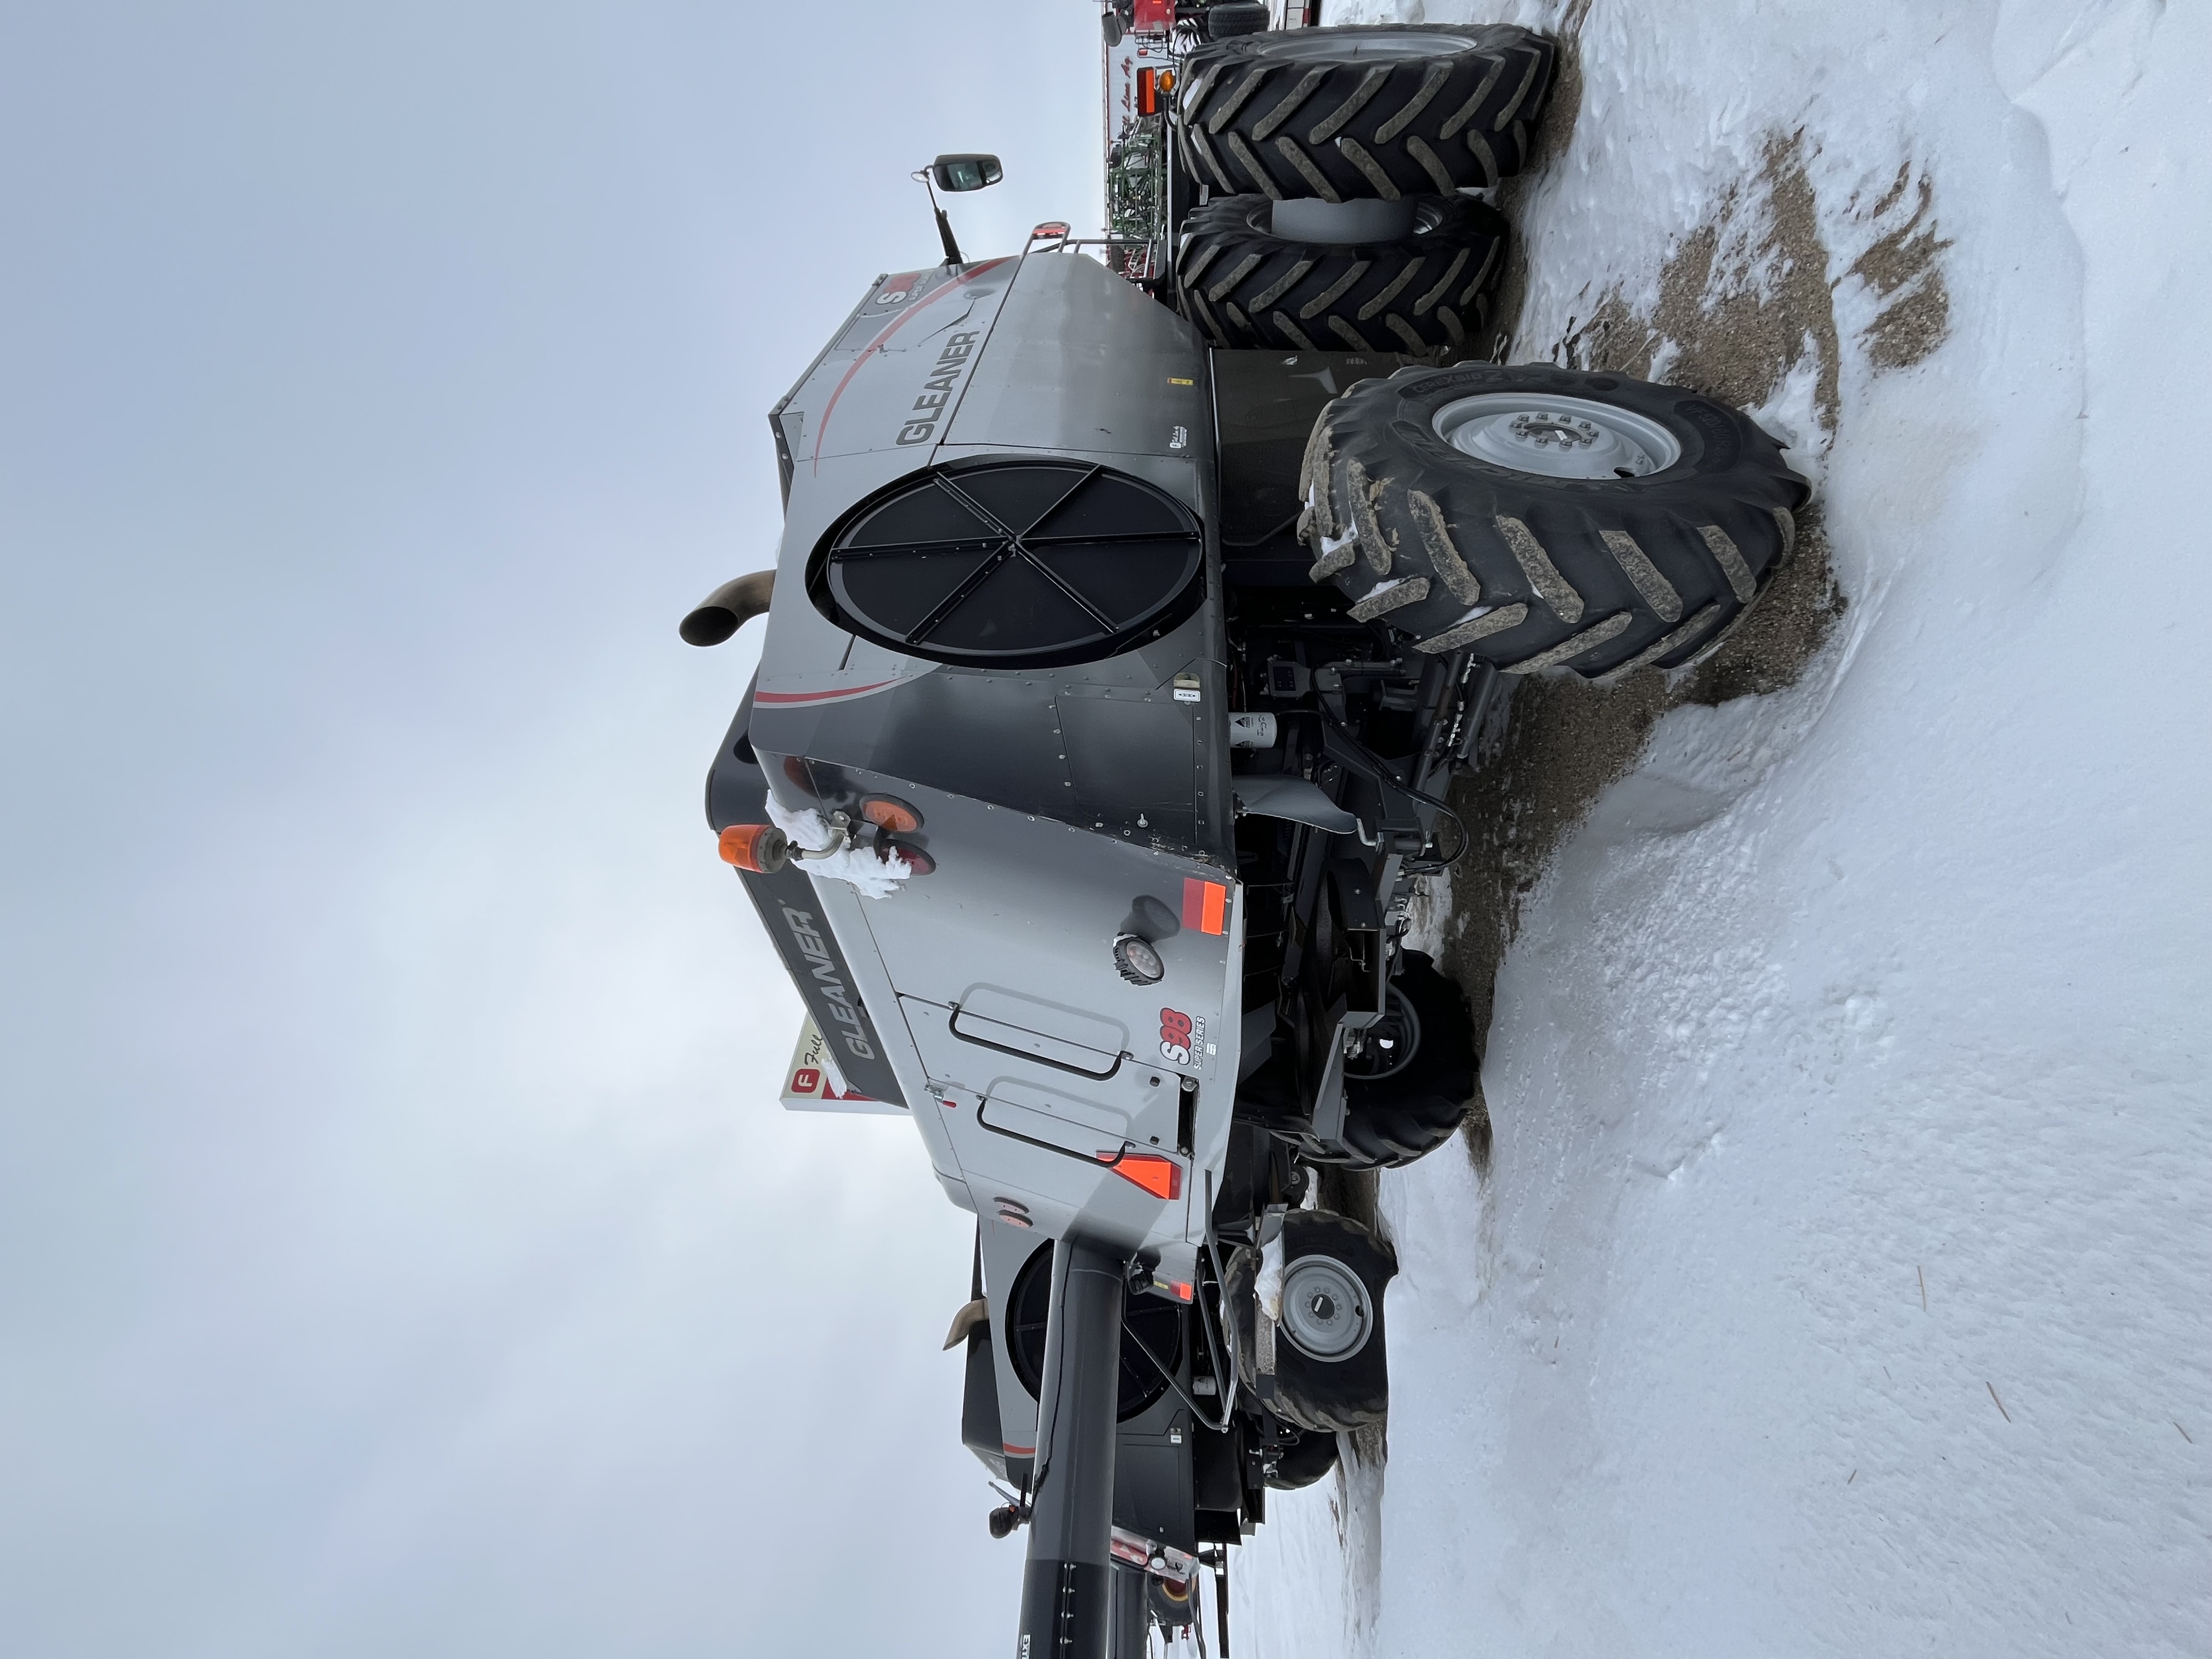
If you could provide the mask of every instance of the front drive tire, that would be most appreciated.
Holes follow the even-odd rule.
[[[1197,175],[1218,191],[1330,201],[1437,193],[1494,185],[1520,170],[1553,77],[1556,51],[1550,40],[1516,26],[1447,27],[1391,24],[1275,31],[1200,48],[1188,58],[1176,113],[1182,149]]]
[[[1364,381],[1324,409],[1309,446],[1302,484],[1314,580],[1330,581],[1352,600],[1355,620],[1383,622],[1428,653],[1464,650],[1510,674],[1564,666],[1606,684],[1643,665],[1681,668],[1709,653],[1740,618],[1789,552],[1810,486],[1784,462],[1782,447],[1742,412],[1698,393],[1618,376],[1531,364],[1402,369],[1387,380]]]
[[[1316,1433],[1350,1432],[1386,1420],[1389,1389],[1383,1310],[1384,1289],[1397,1270],[1394,1255],[1370,1231],[1346,1218],[1325,1211],[1292,1211],[1285,1216],[1281,1240],[1284,1257],[1285,1317],[1274,1333],[1274,1396],[1260,1395],[1267,1407],[1294,1427]],[[1259,1381],[1255,1286],[1259,1254],[1247,1248],[1233,1255],[1225,1286],[1235,1321],[1240,1370],[1256,1389]],[[1293,1328],[1298,1324],[1328,1334],[1328,1340],[1301,1345]],[[1308,1311],[1303,1315],[1290,1304],[1294,1295],[1307,1300]],[[1337,1340],[1346,1341],[1344,1350],[1330,1356],[1325,1350]],[[1328,1298],[1330,1308],[1314,1312],[1314,1298]],[[1302,1275],[1300,1262],[1312,1263]]]
[[[1223,346],[1435,355],[1483,343],[1507,234],[1506,221],[1488,205],[1462,198],[1437,198],[1413,204],[1413,229],[1404,236],[1380,242],[1315,243],[1278,235],[1273,228],[1273,204],[1261,195],[1217,198],[1191,210],[1176,261],[1185,312]]]

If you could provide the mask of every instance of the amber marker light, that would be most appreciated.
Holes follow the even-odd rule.
[[[1170,1200],[1180,1197],[1183,1170],[1174,1159],[1156,1154],[1101,1152],[1097,1156],[1119,1175],[1158,1198]]]
[[[1225,932],[1228,892],[1224,884],[1188,877],[1183,883],[1181,925],[1208,935],[1221,935]]]

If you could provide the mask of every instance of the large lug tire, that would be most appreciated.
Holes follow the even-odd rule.
[[[1387,1416],[1389,1389],[1383,1312],[1383,1291],[1397,1270],[1394,1255],[1370,1231],[1346,1218],[1325,1211],[1292,1211],[1285,1216],[1281,1240],[1284,1256],[1285,1318],[1275,1328],[1273,1396],[1261,1395],[1262,1403],[1285,1422],[1312,1433],[1348,1432],[1384,1422]],[[1257,1252],[1243,1248],[1232,1255],[1225,1285],[1235,1324],[1241,1373],[1257,1391],[1259,1386],[1256,1298]],[[1316,1322],[1357,1339],[1333,1358],[1302,1346],[1293,1333],[1292,1296],[1330,1298],[1333,1305]]]
[[[1491,185],[1520,170],[1552,80],[1556,54],[1551,41],[1521,27],[1380,25],[1271,32],[1200,48],[1188,61],[1177,113],[1182,149],[1198,176],[1221,191],[1339,200],[1432,194]]]
[[[1741,411],[1690,390],[1544,365],[1468,365],[1445,369],[1412,368],[1358,386],[1323,410],[1309,447],[1302,483],[1314,580],[1331,581],[1353,602],[1352,615],[1408,635],[1421,653],[1466,651],[1510,674],[1565,666],[1606,684],[1639,667],[1681,668],[1711,651],[1745,611],[1789,551],[1810,486],[1787,466],[1781,446]]]
[[[1208,40],[1218,41],[1263,33],[1269,28],[1271,9],[1265,0],[1215,0],[1203,13],[1203,28]]]
[[[1194,1574],[1185,1585],[1183,1596],[1177,1598],[1165,1581],[1148,1575],[1146,1595],[1150,1617],[1163,1631],[1180,1631],[1195,1623],[1202,1614],[1199,1604],[1198,1582]]]
[[[1273,227],[1273,204],[1261,195],[1218,198],[1191,210],[1177,258],[1178,284],[1187,313],[1223,346],[1433,354],[1482,345],[1508,232],[1504,217],[1484,204],[1457,197],[1425,198],[1412,204],[1412,233],[1390,240],[1347,243],[1307,242],[1278,234]]]
[[[1267,1468],[1266,1484],[1275,1490],[1298,1490],[1311,1486],[1326,1476],[1337,1464],[1340,1449],[1336,1433],[1299,1431],[1297,1442],[1283,1452]]]
[[[1413,1032],[1413,1053],[1385,1076],[1346,1078],[1346,1113],[1340,1141],[1314,1140],[1300,1148],[1309,1160],[1366,1170],[1408,1164],[1444,1144],[1459,1129],[1474,1091],[1479,1059],[1471,1012],[1462,988],[1437,971],[1425,954],[1406,951],[1399,974],[1391,980],[1393,1024]]]

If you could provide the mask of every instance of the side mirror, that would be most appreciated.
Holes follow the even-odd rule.
[[[930,172],[937,188],[948,193],[961,193],[980,190],[1000,182],[1004,174],[999,158],[993,155],[939,155],[931,164]]]

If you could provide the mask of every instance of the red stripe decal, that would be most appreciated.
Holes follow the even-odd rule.
[[[895,684],[893,679],[860,686],[810,692],[784,693],[756,691],[754,701],[761,704],[787,704],[815,702],[854,696]]]
[[[1008,260],[1009,255],[978,264],[952,281],[935,289],[898,316],[862,350],[846,372],[823,408],[810,461],[817,471],[823,443],[831,416],[843,391],[869,357],[879,350],[886,340],[928,305]]]

